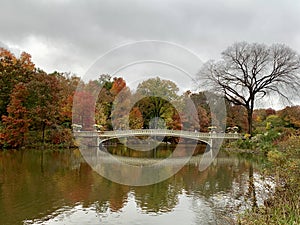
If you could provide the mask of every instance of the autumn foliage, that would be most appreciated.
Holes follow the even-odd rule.
[[[67,121],[71,122],[70,104],[66,101],[71,100],[77,84],[75,83],[72,91],[65,93],[68,88],[64,88],[74,80],[66,75],[57,72],[48,74],[41,70],[36,68],[34,64],[31,60],[31,56],[26,53],[22,53],[19,58],[15,57],[12,53],[4,49],[0,49],[0,110],[1,114],[0,129],[0,147],[7,147],[18,148],[24,145],[47,141],[52,143],[50,135],[46,134],[59,129],[59,127],[70,128],[71,124],[67,125],[64,123]]]
[[[7,108],[8,116],[4,115],[2,117],[2,122],[4,127],[4,131],[1,135],[1,140],[6,142],[7,145],[14,147],[18,147],[22,146],[28,133],[31,120],[29,117],[29,113],[27,109],[23,105],[28,94],[28,90],[24,84],[20,83],[20,84],[16,85],[11,95],[11,100]]]
[[[84,83],[79,77],[65,73],[54,72],[49,74],[35,67],[29,54],[23,52],[18,58],[7,50],[0,47],[0,148],[16,148],[37,143],[52,144],[63,146],[73,146],[72,123],[78,124],[82,130],[94,130],[96,125],[97,129],[103,130],[124,129],[137,129],[158,128],[179,130],[184,129],[199,132],[208,132],[212,123],[217,117],[211,110],[211,106],[218,102],[209,102],[206,96],[206,92],[193,93],[189,90],[181,95],[178,94],[179,89],[175,83],[169,80],[163,80],[158,77],[142,81],[133,92],[122,77],[112,77],[106,74],[100,75],[97,79]],[[253,116],[253,125],[254,133],[274,127],[280,126],[287,130],[300,129],[300,106],[291,106],[277,111],[271,108],[265,109],[254,109]],[[220,126],[233,127],[238,127],[238,132],[243,133],[247,132],[248,124],[247,111],[244,106],[236,105],[226,101],[226,120],[218,122]],[[197,113],[190,113],[195,109]]]

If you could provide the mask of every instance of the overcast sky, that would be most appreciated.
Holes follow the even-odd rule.
[[[239,41],[256,42],[269,44],[278,43],[284,43],[300,53],[300,0],[211,0],[154,0],[150,1],[134,0],[107,1],[93,0],[0,0],[0,39],[1,45],[11,48],[14,52],[25,51],[32,55],[33,62],[42,69],[48,72],[58,71],[63,72],[71,72],[82,76],[100,56],[118,46],[131,42],[145,40],[158,40],[174,43],[183,46],[196,54],[203,62],[209,59],[220,59],[220,53],[233,43]],[[121,71],[123,76],[134,76],[142,71],[139,64],[134,71],[134,66]],[[178,59],[179,55],[172,55]],[[183,83],[178,85],[189,86]],[[173,76],[179,76],[174,72]],[[161,72],[158,67],[157,72]]]

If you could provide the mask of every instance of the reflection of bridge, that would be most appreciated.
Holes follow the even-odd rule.
[[[215,132],[209,133],[195,132],[179,130],[157,129],[138,129],[134,130],[125,130],[103,131],[82,131],[74,132],[75,137],[88,138],[97,138],[97,147],[101,143],[107,140],[117,138],[122,138],[136,136],[167,136],[187,138],[200,141],[208,144],[211,146],[214,139],[222,140],[223,139],[240,139],[242,135],[235,133],[213,133]]]

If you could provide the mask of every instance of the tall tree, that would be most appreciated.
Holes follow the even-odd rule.
[[[209,126],[210,120],[209,116],[207,112],[203,107],[199,105],[197,108],[198,115],[199,119],[199,128],[201,132],[208,132],[208,128]]]
[[[16,85],[11,95],[11,99],[9,104],[7,108],[8,115],[2,115],[2,119],[4,128],[4,132],[0,136],[0,145],[7,145],[11,147],[17,148],[22,146],[25,140],[29,130],[30,121],[28,111],[24,105],[25,100],[28,96],[28,91],[26,86],[22,83]]]
[[[143,96],[158,96],[162,97],[163,96],[166,100],[170,101],[174,101],[178,97],[177,93],[179,89],[175,83],[169,80],[162,80],[158,77],[154,78],[151,78],[147,80],[144,81],[138,85],[136,92],[142,95]]]
[[[74,96],[73,109],[73,123],[74,123],[82,125],[82,129],[85,130],[93,130],[93,124],[95,123],[94,118],[95,118],[94,113],[95,99],[94,97],[89,91],[85,90],[81,90],[76,92]]]
[[[200,105],[195,104],[195,103],[191,97],[192,97],[192,95],[190,91],[186,91],[181,97],[180,106],[181,106],[180,113],[182,119],[181,124],[182,122],[182,128],[185,130],[196,131],[200,130],[200,126],[199,119],[201,115],[196,111],[199,109],[197,109]]]
[[[10,101],[10,95],[15,85],[21,82],[25,83],[29,82],[32,78],[35,72],[35,67],[31,60],[31,56],[23,51],[19,58],[15,57],[11,52],[3,48],[0,48],[0,115],[8,115],[7,107]]]
[[[129,88],[127,87],[125,82],[123,83],[122,81],[122,89],[117,88],[115,89],[112,88],[111,90],[114,93],[115,93],[113,105],[111,113],[111,118],[112,124],[114,129],[129,129],[129,121],[130,107],[131,93]],[[119,84],[115,85],[115,81],[112,87],[119,87]],[[112,90],[118,90],[117,92],[113,91]]]
[[[114,97],[110,90],[112,89],[113,83],[112,79],[110,75],[103,74],[101,75],[100,75],[98,79],[98,83],[100,88],[97,98],[95,110],[95,120],[96,124],[100,125],[104,130],[110,130],[112,129],[111,118],[111,114]]]
[[[194,104],[197,110],[197,112],[199,119],[199,126],[193,128],[197,130],[200,129],[200,131],[204,132],[208,131],[208,128],[211,121],[210,108],[210,106],[205,92],[193,93],[192,93],[189,91],[185,93],[185,97],[188,97],[188,95]]]
[[[205,86],[217,92],[224,94],[227,100],[237,105],[243,106],[247,109],[248,129],[248,133],[252,134],[252,116],[256,100],[272,94],[276,94],[286,100],[290,101],[290,95],[293,90],[296,95],[300,84],[299,72],[300,68],[300,58],[298,54],[290,48],[282,44],[275,44],[269,47],[263,44],[240,42],[242,43],[236,43],[226,49],[222,54],[222,60],[218,61],[210,61],[203,65],[199,73],[199,77],[205,80]]]
[[[137,86],[136,94],[145,97],[139,101],[136,105],[141,111],[143,115],[144,119],[144,124],[146,128],[150,126],[149,122],[154,118],[154,127],[157,128],[159,122],[159,118],[163,119],[167,123],[169,119],[171,119],[173,115],[172,112],[174,112],[172,104],[178,97],[177,93],[179,89],[175,83],[169,80],[162,80],[158,77],[152,78],[142,82]]]
[[[74,76],[69,76],[69,74],[65,73],[66,74],[61,74],[57,73],[57,77],[59,81],[59,84],[61,88],[61,98],[59,104],[60,102],[59,117],[60,123],[65,127],[71,128],[72,119],[72,115],[73,99],[76,88],[80,80],[80,78],[73,75]]]
[[[28,91],[28,96],[25,102],[26,107],[29,111],[32,122],[33,127],[42,131],[42,139],[44,143],[45,137],[45,133],[46,127],[56,123],[59,118],[60,102],[62,98],[61,95],[61,89],[59,81],[56,76],[56,73],[47,75],[44,71],[39,71],[35,76],[33,80],[26,84]]]

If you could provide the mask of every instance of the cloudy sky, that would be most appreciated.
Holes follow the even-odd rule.
[[[31,54],[35,65],[48,72],[56,71],[65,72],[70,72],[83,76],[101,56],[112,49],[125,44],[145,40],[158,40],[173,43],[191,51],[203,61],[220,58],[220,53],[227,47],[237,41],[257,42],[269,44],[276,43],[284,43],[300,53],[300,0],[178,0],[154,0],[150,1],[136,0],[49,0],[0,0],[0,41],[2,46],[11,48],[13,52],[25,51]],[[121,71],[123,76],[135,76],[143,70],[139,64],[135,66],[129,66]],[[177,59],[181,56],[180,50],[165,57]],[[127,49],[131,54],[135,54],[135,50],[140,47],[136,45],[134,49]],[[178,76],[175,71],[172,76]],[[157,73],[161,72],[157,66]]]

